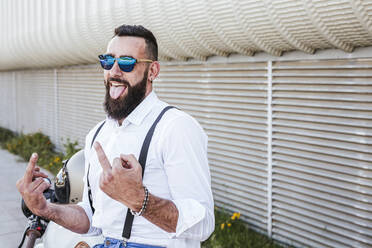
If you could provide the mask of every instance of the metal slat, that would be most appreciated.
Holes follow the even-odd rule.
[[[330,109],[338,109],[355,110],[368,111],[372,111],[372,104],[361,101],[359,102],[348,102],[347,105],[342,101],[332,101],[324,99],[311,100],[307,99],[298,99],[294,98],[290,99],[286,98],[274,98],[273,100],[273,104],[278,105],[284,105],[295,106],[299,107],[300,106],[309,107],[322,108],[326,106]]]
[[[343,248],[358,247],[354,245],[361,245],[356,242],[351,243],[350,240],[343,238],[342,236],[336,235],[328,231],[326,237],[322,236],[323,232],[319,227],[315,227],[306,223],[302,223],[296,220],[292,220],[286,216],[281,216],[277,218],[277,222],[274,224],[275,226],[280,225],[281,229],[285,231],[297,234],[293,239],[300,241],[299,237],[303,236],[303,243],[306,244],[312,241],[316,241],[319,243],[313,243],[314,247],[345,247]]]
[[[223,148],[218,147],[218,144],[214,145],[212,144],[211,143],[209,152],[210,154],[210,158],[216,160],[221,161],[227,163],[231,163],[233,162],[239,164],[243,164],[245,168],[246,167],[262,168],[265,168],[266,164],[262,162],[265,159],[255,156],[255,154],[249,155],[246,154],[232,153],[223,149]],[[231,162],[228,161],[230,160]]]
[[[364,186],[359,186],[353,185],[352,187],[346,188],[349,185],[342,185],[342,181],[334,180],[333,178],[326,176],[321,176],[315,175],[311,173],[305,173],[301,171],[290,170],[289,168],[276,168],[274,172],[277,173],[278,187],[280,182],[287,180],[290,180],[292,188],[305,193],[309,195],[315,196],[323,199],[327,199],[327,196],[331,196],[333,198],[328,200],[330,200],[341,204],[368,211],[372,211],[372,206],[368,206],[372,200],[372,193],[367,191],[372,185]],[[317,192],[313,193],[310,189],[311,189]],[[319,181],[325,182],[320,184]]]
[[[358,234],[353,230],[349,231],[345,226],[340,227],[335,225],[334,220],[331,221],[332,225],[328,225],[324,224],[327,219],[323,219],[319,221],[312,217],[310,218],[304,215],[294,214],[285,210],[280,211],[281,217],[279,221],[285,221],[287,225],[292,225],[299,229],[311,231],[319,237],[323,237],[323,229],[327,230],[327,238],[333,240],[327,241],[331,244],[338,242],[348,245],[352,247],[359,247],[363,244],[365,246],[371,244],[371,238],[366,236],[362,234]]]
[[[352,146],[350,146],[350,141],[346,140],[336,141],[332,138],[327,139],[323,137],[309,136],[313,133],[309,130],[307,135],[294,135],[290,134],[276,133],[274,138],[287,141],[292,141],[298,143],[307,144],[317,146],[324,146],[324,142],[326,141],[327,142],[326,146],[328,147],[335,148],[340,150],[344,153],[349,150],[352,152],[364,153],[368,154],[371,150],[365,145],[369,143],[365,142],[359,144],[355,142],[354,141]],[[363,141],[363,136],[359,138]]]
[[[357,144],[367,144],[371,145],[372,143],[372,137],[366,136],[355,135],[339,133],[328,132],[324,130],[320,131],[316,130],[310,130],[312,131],[307,130],[307,133],[304,129],[300,128],[295,128],[291,127],[291,128],[281,126],[277,126],[275,130],[273,131],[279,134],[283,134],[290,135],[290,134],[297,135],[301,135],[307,137],[313,137],[326,139],[340,141],[348,141]]]
[[[345,109],[334,109],[330,112],[325,113],[323,109],[322,108],[300,107],[294,106],[276,105],[276,107],[277,111],[291,113],[301,113],[306,115],[307,114],[312,114],[320,116],[329,116],[348,117],[360,119],[369,119],[371,115],[371,111],[364,111],[360,110],[356,112],[356,111]]]
[[[363,241],[364,235],[366,240],[372,238],[365,235],[369,235],[368,230],[368,226],[364,225],[360,225],[360,223],[356,223],[346,222],[340,218],[336,218],[326,215],[321,212],[314,211],[311,209],[303,209],[294,205],[286,204],[286,202],[278,202],[278,208],[274,209],[273,211],[279,214],[283,214],[285,217],[291,218],[291,213],[298,213],[298,216],[306,216],[308,222],[311,222],[314,218],[316,224],[312,224],[315,226],[323,226],[324,224],[320,222],[324,221],[326,223],[331,223],[337,227],[333,232],[343,235],[345,229],[348,237],[353,239],[355,237],[352,232],[356,230],[360,231],[359,235],[361,240]],[[315,216],[314,212],[316,212]]]
[[[329,146],[328,147],[326,143],[322,146],[312,145],[304,144],[306,143],[295,142],[280,140],[275,143],[275,145],[282,147],[292,148],[296,148],[301,147],[301,151],[302,150],[319,154],[324,154],[336,157],[354,159],[354,158],[363,161],[370,162],[372,158],[372,154],[346,150],[344,149],[336,149]]]
[[[322,176],[324,176],[338,180],[342,180],[342,183],[338,185],[347,189],[351,189],[356,186],[354,181],[358,181],[358,187],[355,188],[358,189],[363,193],[368,194],[368,187],[371,187],[372,185],[370,178],[372,178],[372,171],[365,170],[361,169],[357,170],[341,165],[336,165],[328,163],[320,163],[314,160],[304,159],[299,158],[294,156],[290,157],[280,154],[276,154],[275,157],[276,161],[275,165],[280,168],[281,167],[289,170],[293,170],[300,171],[304,173],[312,174]],[[367,187],[366,190],[362,190],[363,186]],[[336,186],[335,182],[329,185]]]
[[[364,216],[360,216],[356,215],[352,212],[347,211],[343,212],[338,211],[338,208],[330,209],[326,206],[327,210],[325,212],[325,207],[317,201],[312,202],[312,201],[307,199],[303,200],[295,197],[298,195],[293,195],[279,194],[279,193],[275,195],[275,199],[278,205],[276,209],[278,211],[283,208],[284,209],[299,208],[300,210],[296,209],[295,213],[296,212],[306,212],[307,215],[311,215],[320,220],[321,220],[323,216],[328,216],[326,217],[337,219],[338,222],[343,222],[343,225],[354,225],[354,228],[363,227],[362,231],[366,231],[372,225],[372,220],[365,219]]]

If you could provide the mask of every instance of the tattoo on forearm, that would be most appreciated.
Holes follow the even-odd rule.
[[[51,210],[48,214],[47,218],[68,229],[74,232],[81,233],[86,233],[89,229],[89,224],[90,226],[89,220],[84,211],[82,208],[76,205],[58,205],[52,204],[51,206]]]
[[[149,199],[148,204],[146,210],[143,215],[147,220],[168,232],[175,232],[176,230],[178,218],[178,210],[172,201],[160,198],[153,195],[149,192]]]

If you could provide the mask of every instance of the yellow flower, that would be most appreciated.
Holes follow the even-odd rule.
[[[227,223],[227,226],[230,227],[231,225],[231,223]]]
[[[221,230],[223,230],[225,226],[225,223],[222,223],[221,226]]]
[[[58,163],[60,161],[60,157],[56,157],[54,160],[55,163]]]
[[[240,213],[235,212],[231,217],[232,220],[239,219],[240,217]]]

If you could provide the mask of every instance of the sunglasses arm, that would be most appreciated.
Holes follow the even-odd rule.
[[[152,63],[153,61],[154,60],[144,59],[138,59],[135,61],[140,62],[147,62]]]

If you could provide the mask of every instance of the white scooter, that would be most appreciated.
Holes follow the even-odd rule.
[[[27,236],[26,248],[87,248],[92,247],[96,244],[103,243],[104,239],[103,235],[95,236],[88,236],[82,235],[72,232],[53,222],[42,218],[33,214],[27,207],[22,199],[22,210],[24,214],[29,220],[29,225],[26,229],[19,247],[20,248],[22,247]],[[64,162],[63,168],[60,170],[55,179],[54,185],[54,189],[50,188],[44,192],[45,199],[58,204],[63,204],[70,203],[75,204],[81,200],[84,185],[83,181],[85,160],[83,151],[79,151],[68,160]],[[35,243],[38,238],[42,238],[42,242],[35,245]]]

